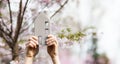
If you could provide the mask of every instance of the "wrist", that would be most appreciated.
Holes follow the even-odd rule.
[[[58,55],[52,57],[51,58],[53,62],[53,64],[60,64],[59,57]]]
[[[33,64],[33,57],[28,57],[26,56],[25,64]]]
[[[58,53],[51,53],[53,54],[49,54],[52,58],[57,57],[58,57]]]
[[[51,58],[55,58],[59,56],[57,55],[51,55],[50,54]]]
[[[34,58],[34,56],[33,55],[27,54],[26,57],[30,58]]]
[[[26,56],[26,58],[32,58],[33,60],[34,56]]]

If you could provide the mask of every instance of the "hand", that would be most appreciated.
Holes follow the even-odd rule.
[[[27,51],[26,56],[29,57],[33,57],[38,53],[39,49],[38,42],[38,38],[34,36],[32,36],[29,40],[27,44],[26,43],[27,49]]]
[[[46,41],[48,54],[52,57],[54,57],[58,55],[58,43],[56,38],[52,35],[48,35],[48,39]]]

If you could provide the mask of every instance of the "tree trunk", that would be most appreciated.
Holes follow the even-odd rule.
[[[14,47],[13,45],[12,52],[12,60],[17,61],[19,61],[19,47],[17,42]]]

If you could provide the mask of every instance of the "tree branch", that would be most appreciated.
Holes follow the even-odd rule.
[[[1,28],[0,29],[1,33],[3,33],[8,36],[9,36],[9,34]]]
[[[0,24],[0,33],[2,34],[3,33],[7,36],[13,41],[13,40],[10,34],[9,33],[8,34],[6,30],[5,32]]]
[[[23,28],[20,32],[20,34],[21,34],[29,28],[33,23],[33,20],[32,23],[29,25],[25,27],[27,28]]]
[[[29,0],[27,0],[24,7],[22,16],[21,17],[21,21],[23,21],[23,19],[27,6]]]
[[[10,30],[9,29],[3,20],[1,16],[0,18],[1,22],[0,20],[1,24],[3,24],[5,28],[6,27],[7,30],[10,34]]]
[[[12,22],[13,24],[12,15],[12,14],[10,2],[11,1],[7,0],[8,2],[9,12],[11,25],[11,30],[10,35],[12,35],[13,29]]]
[[[16,33],[14,37],[15,41],[16,42],[17,42],[18,36],[19,36],[22,24],[24,15],[26,10],[27,6],[29,0],[26,1],[23,11],[23,14],[22,11],[22,0],[20,0],[19,9],[18,19],[17,17],[18,21],[17,19],[17,25],[16,32],[14,33]]]
[[[63,7],[67,4],[69,0],[66,0],[63,5],[61,5],[59,9],[50,17],[50,19],[54,17],[62,8],[63,10]]]
[[[8,31],[4,31],[2,24],[1,26],[2,22],[1,24],[2,21],[0,21],[0,32],[5,34],[8,35],[10,34],[8,33],[6,32]]]
[[[0,28],[0,33],[1,33],[1,35],[6,42],[9,46],[12,47],[13,43],[12,44],[13,40],[9,34],[3,30],[2,28]],[[8,39],[11,39],[10,41]],[[8,37],[8,38],[5,38]],[[7,36],[5,37],[5,36]],[[1,26],[0,26],[1,27]]]
[[[14,42],[17,43],[18,38],[21,27],[22,23],[21,19],[22,7],[22,0],[20,0],[19,7],[19,11],[17,19],[16,32],[15,30]]]
[[[8,38],[7,37],[5,34],[2,34],[3,38],[11,49],[13,47],[13,43],[7,39],[10,39]]]
[[[6,43],[11,47],[13,44],[13,40],[10,34],[11,33],[6,32],[10,29],[7,28],[7,26],[2,19],[1,17],[0,26],[0,33],[2,38],[5,39]],[[7,30],[5,31],[3,27],[6,27]]]

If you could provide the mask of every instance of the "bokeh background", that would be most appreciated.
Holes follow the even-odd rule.
[[[16,60],[17,59],[13,59],[13,53],[15,53],[10,51],[13,51],[15,47],[16,48],[19,56],[19,62],[20,64],[24,64],[25,58],[25,50],[26,52],[25,45],[29,37],[33,35],[34,35],[34,25],[33,23],[38,14],[42,13],[41,12],[46,14],[50,19],[51,25],[51,34],[55,35],[58,39],[59,45],[59,55],[61,64],[94,64],[94,60],[96,62],[101,62],[101,64],[120,64],[120,28],[119,30],[120,24],[120,0],[0,0],[0,64],[9,64],[9,63],[13,64]],[[34,60],[34,64],[52,64],[51,58],[49,56],[46,51],[46,46],[41,46],[40,49],[39,53]],[[20,9],[22,10],[21,17],[21,18],[19,17]],[[25,5],[27,1],[28,1],[25,11],[24,11]],[[22,6],[20,7],[19,8],[20,2],[21,1],[22,1]],[[19,31],[17,26],[21,26]],[[14,36],[18,34],[18,37]],[[23,18],[22,20],[22,13],[23,14]],[[17,34],[16,30],[17,31],[19,32]],[[108,62],[109,63],[104,63],[104,62]],[[11,19],[12,16],[12,21]]]

